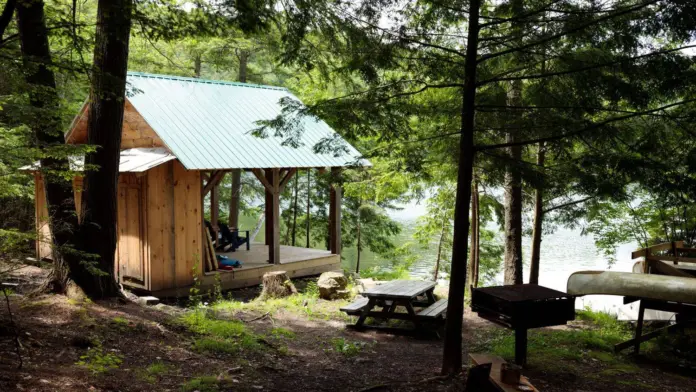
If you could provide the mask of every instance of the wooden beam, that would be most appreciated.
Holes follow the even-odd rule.
[[[268,177],[268,173],[271,173],[271,169],[261,170],[263,169],[252,169],[252,172],[260,182],[264,185],[265,189],[269,192],[273,192],[273,185],[269,181],[267,177]]]
[[[339,184],[333,183],[332,182],[330,191],[329,232],[330,237],[329,242],[329,249],[332,254],[341,254],[341,212],[342,190]],[[332,174],[338,176],[340,172],[340,168],[332,168]]]
[[[207,195],[211,190],[215,186],[221,181],[225,174],[225,171],[219,170],[218,171],[214,171],[211,175],[210,179],[205,185],[203,188],[202,193],[203,196]]]
[[[656,251],[669,250],[673,249],[673,243],[663,243],[661,244],[654,245],[647,248],[640,249],[634,252],[632,252],[631,257],[633,259],[646,256],[647,252],[653,253]],[[683,248],[684,241],[678,241],[674,242],[675,248]]]
[[[282,193],[285,187],[297,170],[297,168],[292,168],[288,170],[287,170],[282,178],[280,182],[280,187],[279,191]]]

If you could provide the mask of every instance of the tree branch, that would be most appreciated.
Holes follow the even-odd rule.
[[[657,3],[660,0],[650,0],[632,7],[628,7],[624,9],[596,19],[586,22],[536,41],[531,42],[518,47],[516,47],[482,56],[477,62],[480,63],[498,57],[526,49],[546,43],[555,39],[560,38],[578,31],[581,31],[590,26],[636,11],[653,4]]]
[[[526,80],[539,79],[549,77],[560,76],[568,74],[581,72],[613,65],[636,60],[648,57],[657,56],[687,49],[696,48],[696,45],[687,45],[676,48],[653,52],[641,55],[612,61],[604,63],[595,64],[570,70],[538,74],[510,77],[498,77],[485,80],[478,82],[477,87],[490,83],[506,81]]]
[[[569,202],[554,206],[548,208],[543,210],[543,214],[546,214],[553,211],[567,207],[578,204],[588,201],[597,197],[598,196],[590,196],[585,198]]]
[[[666,105],[658,108],[637,112],[631,113],[623,116],[619,116],[608,119],[581,129],[556,135],[523,141],[490,145],[476,146],[475,151],[481,151],[516,146],[522,146],[530,144],[535,144],[541,142],[547,142],[559,140],[569,137],[576,136],[602,127],[611,123],[650,114],[673,107],[696,101],[696,98],[693,98]]]

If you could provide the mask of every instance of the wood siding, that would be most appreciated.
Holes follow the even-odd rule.
[[[174,287],[175,269],[175,259],[174,216],[175,206],[174,202],[173,171],[174,162],[169,162],[147,171],[147,210],[148,240],[151,273],[150,278],[150,290],[156,290]]]
[[[202,227],[202,199],[201,195],[202,189],[200,171],[187,171],[179,161],[173,161],[174,195],[175,255],[175,282],[177,287],[186,286],[193,283],[192,269],[197,265],[198,272],[203,272],[202,243],[203,236]]]
[[[164,147],[164,143],[140,114],[133,106],[127,98],[124,107],[124,117],[122,135],[121,149],[160,147]],[[84,110],[89,105],[85,105],[75,120],[72,128],[66,138],[66,142],[70,144],[82,144],[87,143],[87,132],[88,110]]]
[[[148,255],[145,249],[147,238],[145,227],[145,212],[143,207],[145,199],[142,192],[144,179],[138,178],[134,173],[123,173],[119,176],[118,199],[118,237],[117,248],[118,270],[121,283],[147,288]]]

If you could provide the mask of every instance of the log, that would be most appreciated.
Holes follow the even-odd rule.
[[[262,285],[263,287],[262,292],[259,298],[263,300],[273,298],[283,298],[297,293],[297,290],[289,278],[286,271],[275,271],[264,274],[262,278]]]

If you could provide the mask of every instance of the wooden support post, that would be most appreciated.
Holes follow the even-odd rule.
[[[266,181],[264,185],[266,189],[265,196],[265,244],[269,246],[271,245],[272,229],[273,224],[272,209],[273,198],[271,189],[273,180],[272,176],[273,176],[272,170],[266,169],[263,177]]]
[[[211,220],[211,225],[215,234],[212,241],[216,247],[218,244],[218,238],[219,228],[218,224],[219,218],[219,183],[213,185],[211,192],[210,202]]]
[[[270,225],[272,238],[269,245],[269,263],[279,265],[280,263],[280,202],[279,200],[281,187],[280,184],[281,179],[280,176],[279,169],[272,169],[272,182],[273,190],[271,199],[272,203],[271,214],[272,222]]]
[[[342,190],[339,184],[334,181],[331,185],[330,193],[329,230],[329,249],[332,254],[341,254],[341,212]],[[332,176],[338,176],[340,172],[340,168],[332,168]]]
[[[269,263],[276,264],[280,264],[280,256],[279,252],[280,246],[280,203],[279,199],[281,191],[281,180],[280,169],[275,168],[266,170],[254,169],[252,171],[259,180],[263,183],[266,190],[265,196],[266,234],[266,243],[269,247]]]
[[[527,354],[527,329],[525,328],[519,327],[515,329],[515,363],[520,366],[526,366]]]

